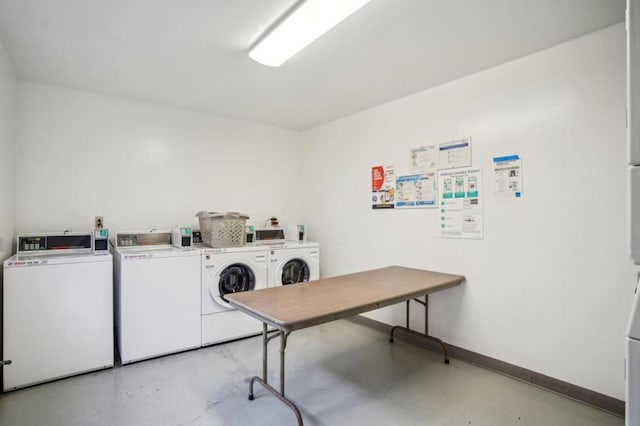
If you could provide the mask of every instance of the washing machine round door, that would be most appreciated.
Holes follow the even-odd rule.
[[[288,261],[283,265],[282,270],[281,279],[282,285],[286,285],[304,282],[309,281],[310,274],[310,270],[308,264],[304,260],[296,258]]]
[[[251,291],[255,289],[255,275],[253,271],[248,265],[237,263],[228,266],[221,271],[218,282],[218,294],[212,294],[216,302],[227,308],[231,308],[225,296],[234,293],[247,291]],[[211,292],[215,291],[212,287]]]

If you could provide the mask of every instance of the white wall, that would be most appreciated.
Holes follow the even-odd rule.
[[[276,215],[283,221],[299,222],[302,205],[296,197],[302,186],[298,178],[301,174],[299,133],[286,130],[120,98],[116,98],[31,83],[21,82],[18,91],[16,232],[87,230],[93,227],[94,215],[103,215],[110,231],[158,228],[198,224],[194,214],[201,210],[246,212],[251,216],[250,224],[262,225],[269,216]]]
[[[272,214],[286,222],[306,223],[312,239],[321,241],[323,277],[390,264],[398,264],[465,274],[465,285],[431,296],[431,332],[447,342],[621,399],[624,395],[623,356],[625,327],[636,273],[627,256],[627,194],[625,134],[624,26],[618,25],[545,51],[355,115],[303,133],[299,133],[162,106],[30,83],[18,84],[16,187],[16,228],[17,232],[90,228],[95,215],[104,215],[109,229],[151,228],[195,223],[194,213],[202,209],[246,211],[257,226]],[[439,239],[437,210],[372,211],[370,205],[370,166],[394,163],[400,173],[409,167],[409,148],[472,135],[474,164],[484,168],[485,238],[481,241]],[[504,202],[492,198],[491,157],[519,153],[524,159],[524,199]],[[12,139],[0,135],[2,171],[11,182]],[[376,313],[375,318],[396,324],[403,320],[402,306]],[[11,122],[10,102],[0,115],[0,120]],[[12,218],[1,218],[0,224],[11,231]],[[3,215],[5,202],[11,206],[11,197],[2,192]]]
[[[15,228],[15,150],[14,127],[16,104],[16,80],[12,65],[3,44],[0,39],[0,262],[11,254]]]
[[[322,276],[328,276],[393,264],[464,274],[467,278],[465,285],[431,296],[430,332],[450,343],[617,398],[624,399],[624,334],[636,277],[628,256],[625,115],[625,27],[621,24],[504,65],[377,107],[303,133],[305,195],[303,217],[313,237],[323,245]],[[370,166],[394,164],[398,173],[409,171],[409,148],[473,136],[473,164],[484,168],[484,241],[438,239],[438,210],[372,211],[370,202]],[[500,201],[493,197],[492,157],[519,153],[524,165],[524,199]],[[374,318],[391,323],[404,322],[402,305],[375,312]],[[415,326],[420,329],[420,314],[416,304]]]

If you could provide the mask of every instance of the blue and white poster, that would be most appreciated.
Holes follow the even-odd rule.
[[[429,173],[421,173],[396,177],[395,200],[395,208],[436,208],[436,198],[437,190],[436,192],[437,181],[435,172]]]
[[[469,167],[472,165],[471,148],[471,136],[468,139],[456,140],[440,144],[438,148],[439,152],[438,168],[439,170],[454,168]]]
[[[508,155],[508,156],[493,157],[495,180],[495,190],[494,194],[497,198],[504,199],[517,199],[522,197],[523,191],[522,161],[519,155]]]

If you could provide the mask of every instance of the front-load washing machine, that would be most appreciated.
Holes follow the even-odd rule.
[[[202,346],[258,334],[262,331],[262,323],[255,319],[231,307],[226,299],[226,295],[238,292],[258,290],[267,287],[267,248],[256,246],[243,246],[227,248],[212,248],[206,247],[202,249],[202,286],[201,290],[202,312]]]
[[[320,256],[320,245],[316,242],[294,242],[288,241],[281,245],[276,245],[268,247],[268,286],[271,287],[298,283],[315,280],[319,280]]]
[[[113,339],[113,304],[112,255],[106,250],[93,250],[94,242],[92,233],[63,232],[39,234],[22,234],[18,236],[17,254],[4,262],[3,311],[3,390],[7,391],[64,377],[113,366],[114,362]],[[106,236],[106,230],[100,230],[97,235]]]
[[[201,347],[200,296],[200,250],[188,247],[180,248],[172,246],[172,230],[141,231],[118,232],[113,242],[114,254],[114,279],[116,310],[116,331],[118,348],[122,364]]]

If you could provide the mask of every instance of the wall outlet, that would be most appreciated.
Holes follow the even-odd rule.
[[[104,217],[102,216],[95,216],[94,223],[94,227],[97,228],[103,228],[104,224]]]

